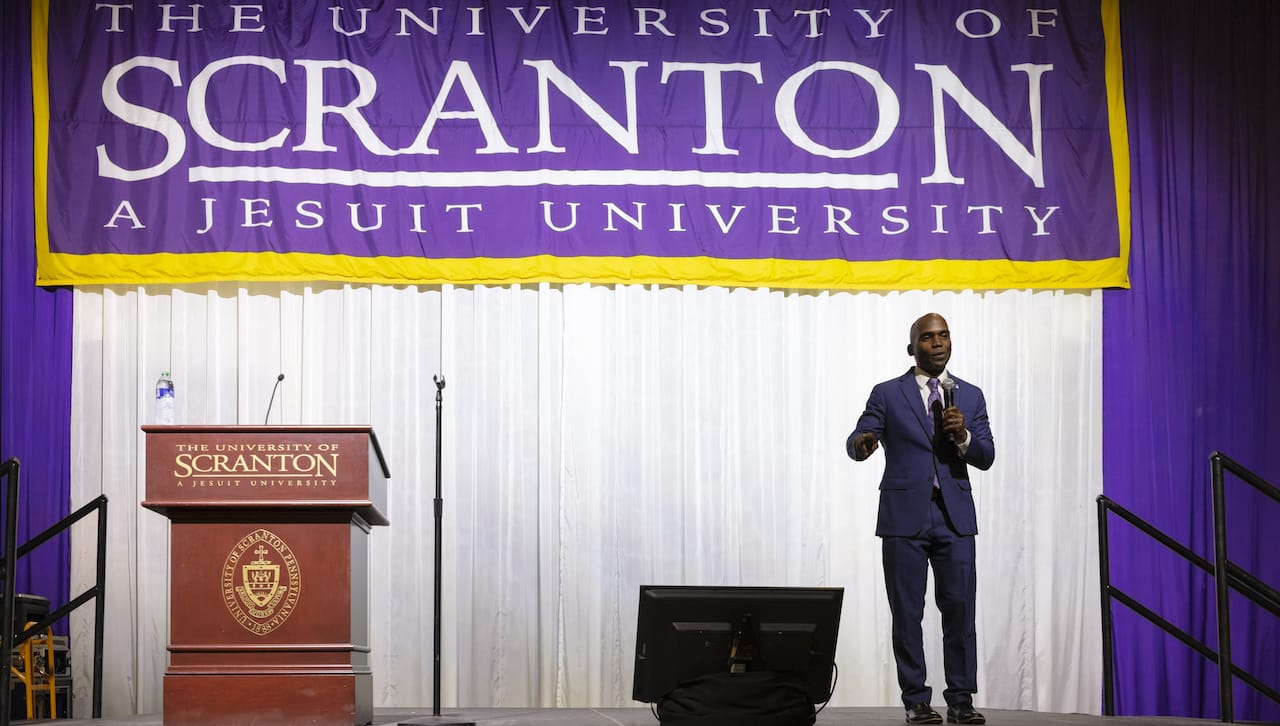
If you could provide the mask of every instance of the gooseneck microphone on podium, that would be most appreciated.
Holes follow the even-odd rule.
[[[285,376],[282,372],[277,377],[276,381],[274,385],[264,419],[264,425],[268,425],[270,414],[276,393],[281,382],[284,380]]]

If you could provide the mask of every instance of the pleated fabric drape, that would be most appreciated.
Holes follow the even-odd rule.
[[[949,319],[955,342],[952,370],[985,388],[998,452],[992,471],[974,474],[979,513],[981,704],[997,708],[1097,712],[1100,672],[1094,497],[1101,492],[1101,296],[1096,293],[816,293],[742,289],[579,285],[452,288],[310,285],[76,289],[73,503],[107,492],[112,499],[106,707],[115,713],[159,711],[168,627],[166,519],[138,506],[144,488],[140,426],[151,420],[154,379],[167,368],[176,380],[179,424],[261,424],[277,373],[284,372],[271,423],[373,425],[392,471],[389,527],[373,531],[373,659],[377,705],[417,706],[430,703],[432,514],[435,423],[433,374],[444,374],[445,573],[443,682],[445,703],[468,706],[636,706],[630,699],[638,587],[643,584],[805,585],[845,587],[836,704],[887,705],[898,703],[875,520],[881,458],[855,465],[843,446],[873,384],[906,371],[908,327],[922,313],[935,309]],[[937,613],[926,620],[932,671],[942,683]],[[88,577],[87,562],[78,557],[73,579]]]

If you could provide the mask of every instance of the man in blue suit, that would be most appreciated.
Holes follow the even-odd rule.
[[[973,708],[972,696],[976,691],[975,556],[976,514],[968,473],[970,465],[986,471],[994,461],[994,445],[982,390],[946,371],[952,348],[948,324],[939,314],[929,313],[912,324],[907,351],[916,365],[899,378],[875,385],[847,445],[848,454],[856,461],[864,461],[884,444],[886,464],[881,481],[876,535],[881,537],[885,581],[892,618],[892,641],[907,723],[942,723],[942,717],[929,706],[933,692],[927,684],[922,629],[928,570],[932,566],[936,601],[941,614],[948,723],[985,724],[984,716]]]

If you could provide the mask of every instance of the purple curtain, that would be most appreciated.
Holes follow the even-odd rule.
[[[1274,123],[1280,114],[1280,5],[1265,0],[1209,5],[1184,0],[1127,0],[1121,2],[1122,42],[1131,150],[1133,209],[1132,289],[1104,293],[1104,481],[1106,494],[1212,561],[1213,550],[1210,454],[1217,450],[1280,486],[1280,428],[1273,417],[1280,408],[1280,180],[1280,143]],[[1217,718],[1219,705],[1216,665],[1116,604],[1117,712]],[[1115,518],[1111,519],[1113,583],[1216,650],[1214,582]],[[1228,476],[1229,557],[1274,587],[1280,589],[1280,505]],[[1273,688],[1280,688],[1280,630],[1277,619],[1237,595],[1231,603],[1233,661]],[[1236,719],[1280,721],[1280,707],[1236,679],[1233,690]]]
[[[71,350],[73,297],[71,289],[40,289],[35,286],[35,256],[33,202],[33,128],[30,59],[30,8],[27,2],[0,2],[0,352],[0,459],[19,458],[21,469],[18,539],[19,545],[69,513],[70,471]],[[18,591],[46,596],[56,608],[69,600],[69,538],[65,534],[20,561],[16,573]]]

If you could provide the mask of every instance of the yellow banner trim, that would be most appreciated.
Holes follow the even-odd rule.
[[[52,265],[48,232],[48,131],[49,127],[48,46],[49,0],[37,0],[32,3],[31,17],[32,89],[34,134],[33,143],[33,161],[34,181],[33,195],[36,251],[37,255],[37,284],[77,284],[72,282],[56,283],[44,283],[39,280],[46,265]]]
[[[308,253],[200,253],[184,254],[162,253],[147,255],[47,255],[40,268],[40,285],[101,285],[155,283],[181,284],[225,280],[280,281],[322,280],[382,284],[509,284],[530,282],[624,284],[677,284],[814,289],[884,290],[923,289],[1077,289],[1128,286],[1123,260],[1116,258],[1095,261],[925,260],[897,260],[877,261],[752,259],[740,260],[706,257],[560,257],[541,255],[522,258],[450,258],[382,257],[366,258]]]
[[[1109,129],[1113,169],[1119,244],[1118,260],[1121,278],[1109,286],[1129,288],[1128,268],[1131,240],[1131,174],[1130,157],[1127,133],[1127,115],[1124,90],[1119,10],[1120,0],[1102,0],[1102,21],[1106,45],[1105,52],[1105,76],[1107,81]]]

